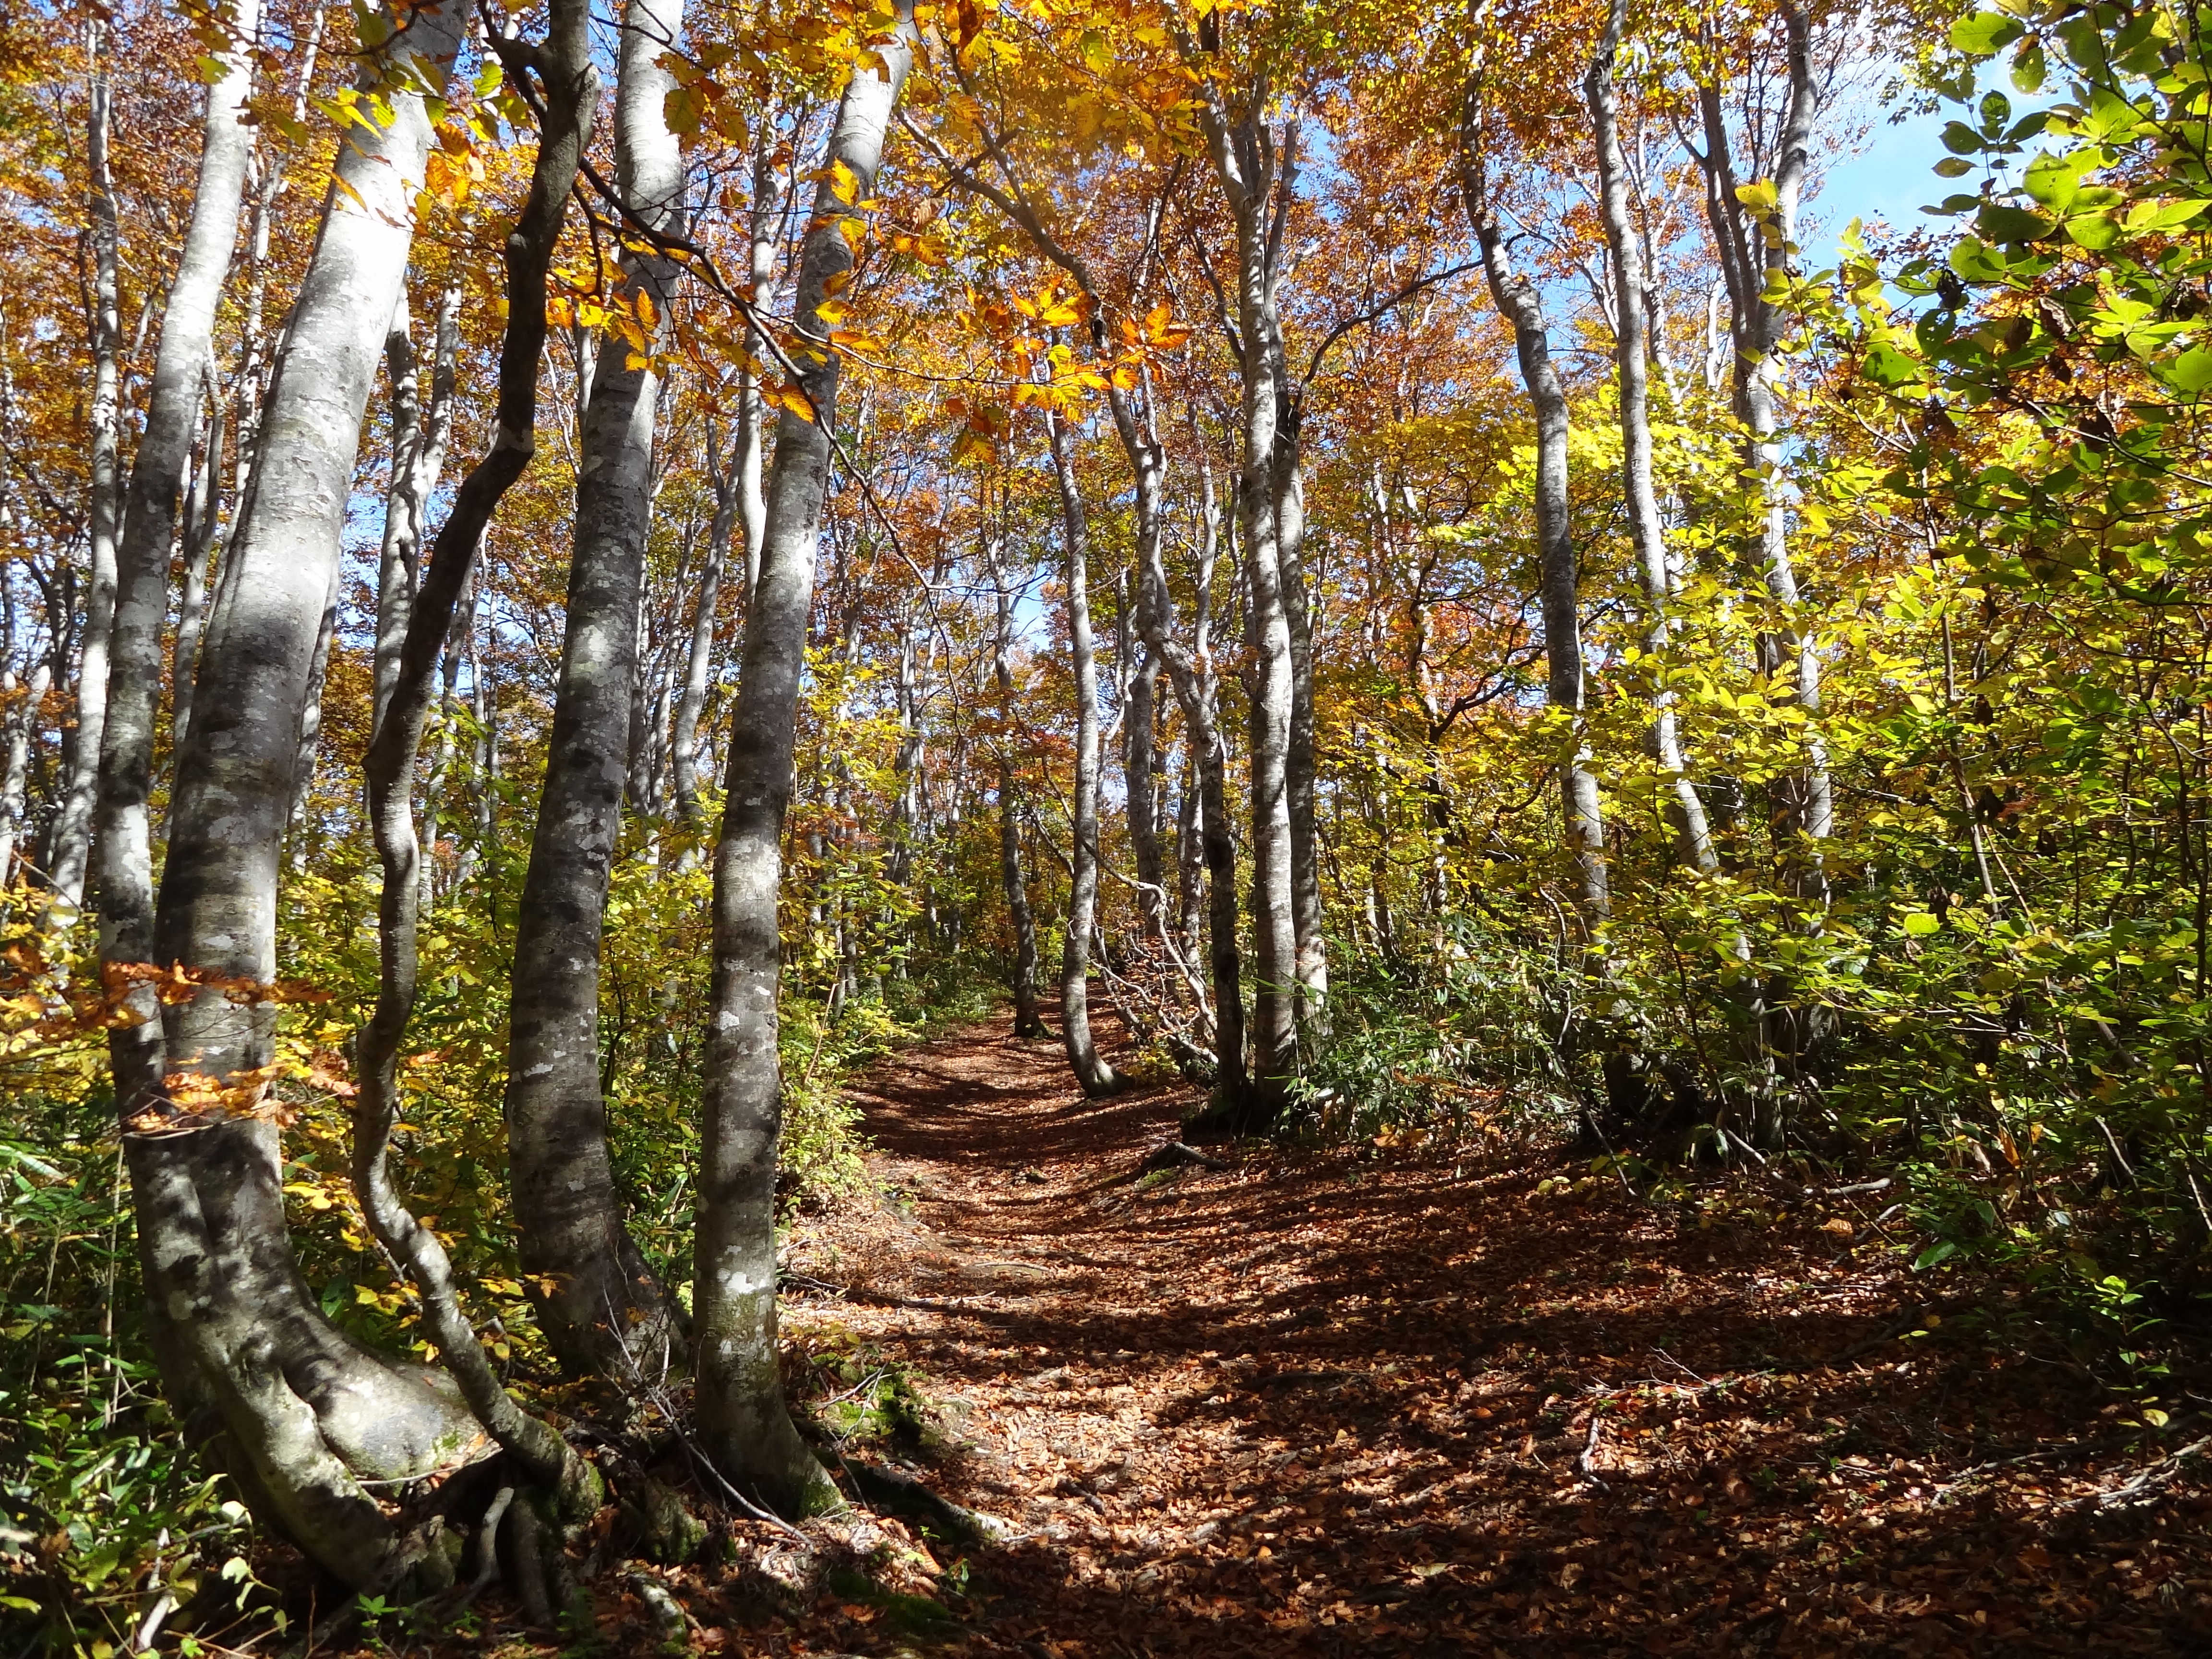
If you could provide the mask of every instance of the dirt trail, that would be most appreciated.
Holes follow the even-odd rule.
[[[802,1347],[860,1352],[910,1370],[956,1423],[963,1449],[919,1467],[939,1490],[1009,1524],[1013,1540],[971,1552],[942,1596],[962,1622],[937,1638],[971,1651],[1050,1656],[1751,1652],[2212,1652],[2204,1494],[2185,1469],[2154,1506],[2100,1510],[2094,1498],[2206,1430],[2178,1419],[2163,1440],[2124,1425],[2074,1367],[2008,1347],[1973,1318],[1913,1316],[1923,1295],[1863,1212],[1843,1207],[1758,1225],[1656,1211],[1595,1182],[1541,1195],[1527,1158],[1393,1154],[1382,1162],[1248,1151],[1231,1168],[1130,1179],[1194,1102],[1188,1089],[1156,1085],[1101,1103],[1079,1097],[1057,1046],[976,1030],[887,1060],[858,1090],[891,1203],[803,1224],[786,1328]],[[912,1642],[867,1606],[830,1601],[776,1642],[884,1654]]]

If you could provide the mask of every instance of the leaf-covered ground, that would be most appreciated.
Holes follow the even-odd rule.
[[[2143,1653],[2212,1651],[2212,1560],[2203,1464],[2171,1456],[2207,1432],[2181,1404],[2151,1427],[2021,1319],[1952,1311],[1869,1224],[1873,1211],[1814,1207],[1779,1220],[1652,1206],[1516,1158],[1224,1153],[1231,1165],[1134,1178],[1192,1099],[1170,1086],[1084,1103],[1056,1048],[977,1030],[885,1062],[861,1091],[890,1200],[805,1222],[792,1242],[793,1375],[858,1458],[906,1462],[939,1492],[1006,1524],[1002,1542],[963,1546],[916,1519],[852,1517],[813,1529],[814,1586],[798,1543],[755,1523],[736,1529],[735,1563],[665,1571],[694,1651],[889,1654],[908,1649],[1105,1659],[1180,1655],[1588,1653]],[[648,1609],[634,1593],[606,1604],[603,1628],[617,1646],[644,1644]]]

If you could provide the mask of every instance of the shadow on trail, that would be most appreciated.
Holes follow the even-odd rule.
[[[1914,1322],[1918,1296],[1881,1240],[1794,1223],[1700,1226],[1605,1188],[1540,1197],[1526,1157],[1402,1155],[1378,1162],[1246,1147],[1231,1169],[1134,1179],[1140,1158],[1200,1103],[1188,1088],[1157,1084],[1097,1102],[1076,1093],[1059,1046],[978,1030],[881,1064],[857,1089],[890,1203],[809,1223],[793,1243],[799,1270],[854,1294],[793,1297],[787,1320],[799,1341],[867,1342],[962,1410],[966,1444],[931,1477],[952,1498],[1006,1521],[1018,1537],[975,1553],[962,1642],[972,1651],[1073,1656],[1889,1651],[1905,1654],[2204,1651],[2212,1640],[2202,1494],[2178,1486],[2164,1508],[2104,1513],[2075,1499],[2117,1480],[2129,1442],[2076,1373],[1978,1334],[1972,1321]],[[891,1638],[858,1624],[838,1638],[856,1651],[890,1651]]]

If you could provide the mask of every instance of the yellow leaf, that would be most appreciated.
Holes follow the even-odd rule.
[[[830,167],[830,186],[832,193],[837,200],[849,206],[856,203],[860,181],[853,169],[841,159],[833,159]]]

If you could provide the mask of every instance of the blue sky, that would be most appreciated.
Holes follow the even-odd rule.
[[[1920,208],[1966,185],[1937,179],[1931,168],[1946,154],[1938,137],[1946,119],[1955,118],[1956,109],[1947,107],[1893,125],[1877,116],[1860,152],[1832,166],[1818,193],[1808,205],[1808,217],[1818,221],[1804,240],[1808,265],[1817,269],[1832,262],[1836,234],[1854,218],[1886,220],[1898,232],[1952,223],[1923,216]]]

